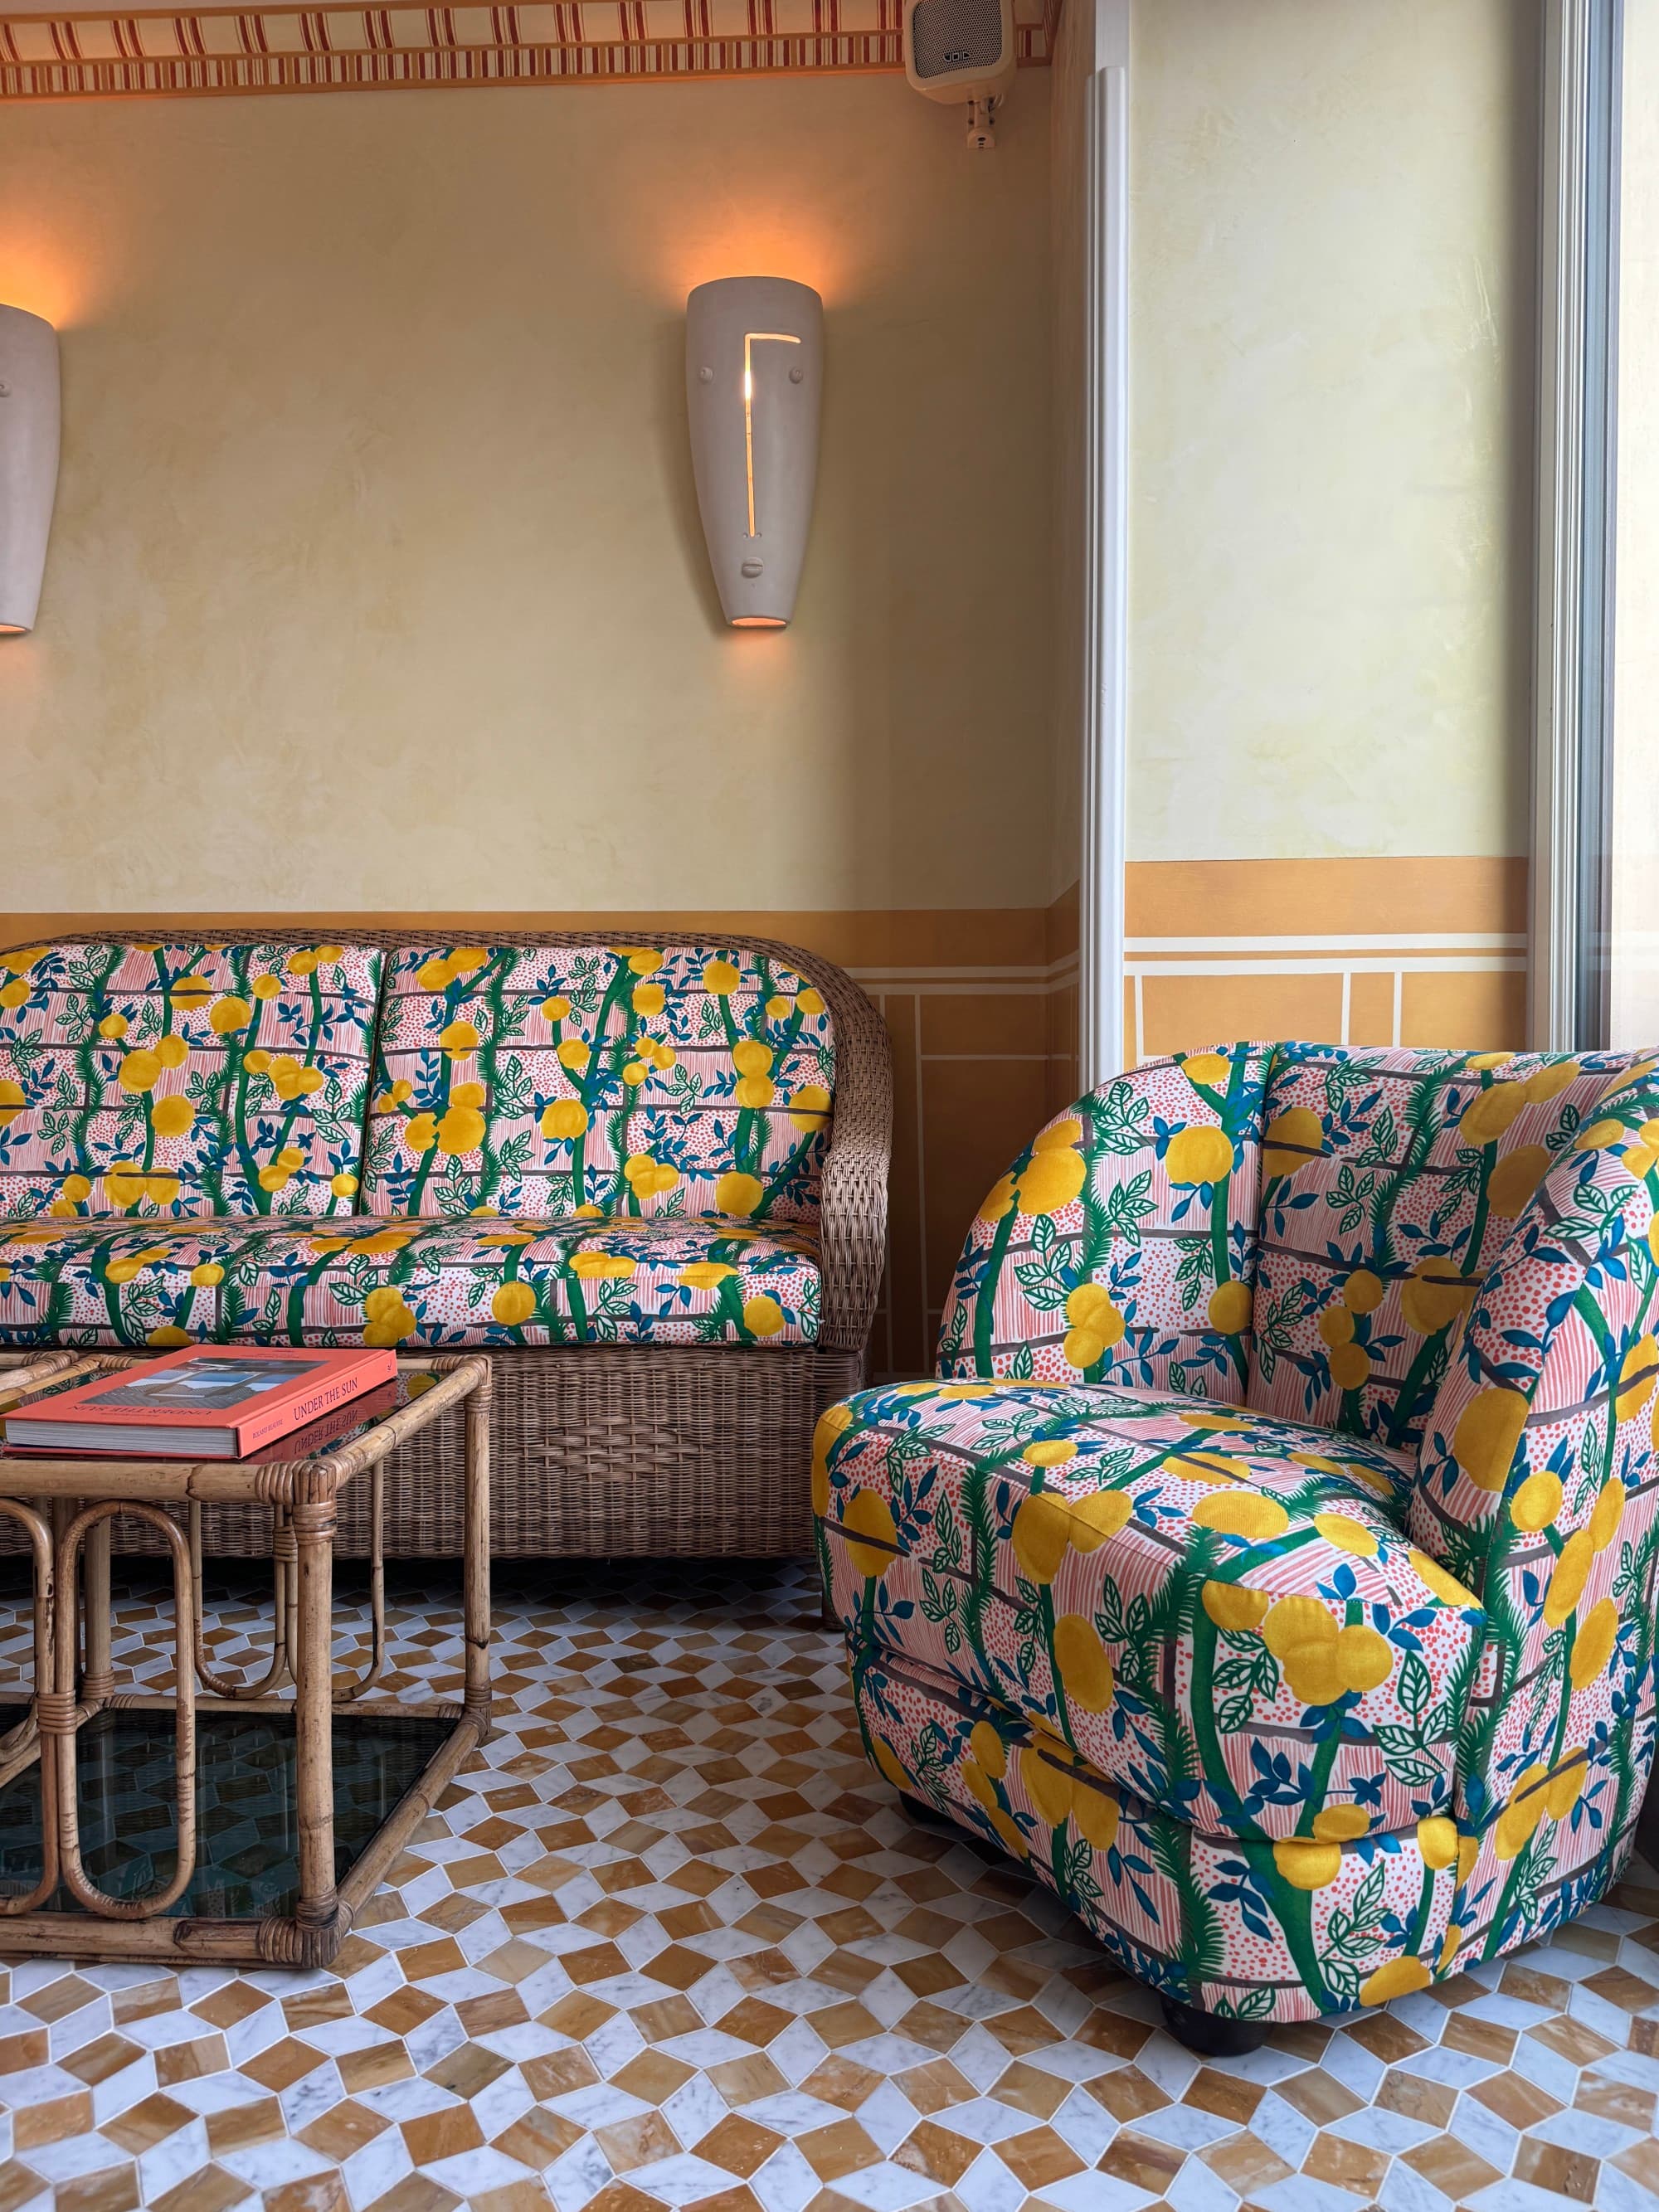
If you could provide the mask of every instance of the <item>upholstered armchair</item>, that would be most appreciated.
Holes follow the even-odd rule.
[[[913,1809],[955,1822],[1026,1863],[1163,2002],[1174,2031],[1206,2052],[1249,2049],[1270,2025],[1378,2004],[1509,1951],[1585,1910],[1618,1875],[1632,1842],[1655,1736],[1656,1284],[1659,1282],[1659,1060],[1237,1044],[1150,1064],[1086,1097],[1046,1127],[987,1197],[955,1273],[933,1381],[866,1390],[822,1417],[814,1464],[820,1564],[847,1644],[868,1755]]]

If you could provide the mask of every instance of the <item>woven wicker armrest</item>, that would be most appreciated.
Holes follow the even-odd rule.
[[[806,954],[781,947],[799,971],[815,982],[830,1006],[835,1026],[836,1070],[830,1143],[823,1168],[821,1189],[822,1296],[818,1343],[825,1349],[863,1352],[872,1325],[884,1270],[892,1125],[892,1075],[887,1029],[872,1004],[843,971]]]

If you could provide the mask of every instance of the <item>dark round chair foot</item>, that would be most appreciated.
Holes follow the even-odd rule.
[[[1267,2033],[1265,2024],[1220,2017],[1165,1995],[1160,1997],[1165,2025],[1172,2035],[1193,2053],[1207,2058],[1243,2056],[1262,2046]]]
[[[915,1824],[937,1831],[955,1833],[959,1832],[956,1823],[933,1806],[905,1792],[899,1792],[898,1796],[899,1808]]]

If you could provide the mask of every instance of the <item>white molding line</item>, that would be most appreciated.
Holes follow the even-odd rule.
[[[1599,495],[1610,497],[1613,301],[1598,297],[1615,279],[1594,257],[1608,244],[1597,230],[1595,201],[1610,166],[1616,227],[1617,147],[1604,106],[1609,41],[1615,115],[1623,0],[1545,0],[1539,264],[1539,353],[1531,882],[1532,974],[1528,996],[1528,1040],[1535,1048],[1572,1049],[1601,1041],[1579,1030],[1598,1025],[1587,988],[1586,921],[1599,875],[1603,825],[1582,803],[1600,787],[1599,751],[1609,741],[1611,676],[1602,609],[1610,605],[1611,544]],[[1600,311],[1608,314],[1607,348],[1591,345]],[[1592,458],[1587,439],[1605,427],[1608,445]],[[1591,483],[1590,471],[1606,471],[1605,485]]]
[[[1109,1079],[1126,1066],[1124,1025],[1127,743],[1128,372],[1128,86],[1130,0],[1092,0],[1091,65],[1084,89],[1085,298],[1085,501],[1082,888],[1083,985],[1079,1013],[1081,1077],[1085,1088]]]

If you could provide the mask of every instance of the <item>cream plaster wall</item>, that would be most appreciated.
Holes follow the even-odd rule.
[[[5,905],[30,911],[925,908],[1040,904],[1049,894],[1050,656],[1047,79],[1023,71],[994,157],[969,158],[957,114],[922,102],[893,76],[645,87],[78,104],[9,112],[0,138],[0,298],[51,315],[64,333],[64,465],[38,632],[0,645]],[[795,627],[781,636],[722,629],[699,537],[684,425],[682,303],[693,283],[755,270],[817,285],[829,309],[821,488]]]
[[[1525,849],[1537,9],[1502,0],[1136,0],[1132,75],[1131,856],[1146,860],[1518,853]]]

